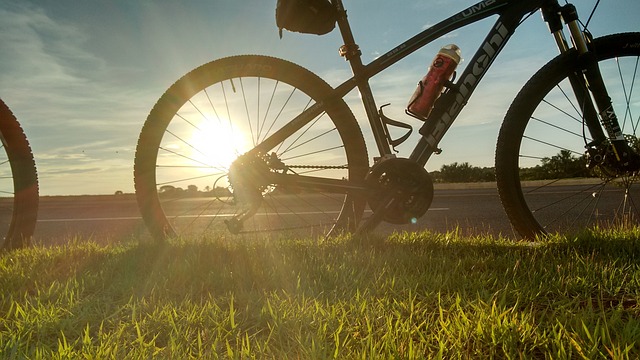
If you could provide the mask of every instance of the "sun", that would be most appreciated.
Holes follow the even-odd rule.
[[[218,171],[226,172],[232,163],[240,155],[247,151],[249,147],[241,129],[235,128],[227,121],[204,121],[197,126],[197,130],[192,133],[189,143],[192,148],[192,158],[204,165],[203,170],[210,171],[207,167],[212,168]]]

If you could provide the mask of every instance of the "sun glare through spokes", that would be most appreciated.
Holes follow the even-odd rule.
[[[234,160],[249,149],[246,140],[239,129],[232,128],[228,121],[204,121],[198,125],[198,131],[193,131],[189,142],[192,147],[191,152],[191,157],[200,163],[207,164],[208,168],[203,166],[202,171],[210,173],[212,168],[217,172],[226,172]]]

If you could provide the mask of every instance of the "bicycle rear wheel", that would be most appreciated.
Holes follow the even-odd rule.
[[[328,84],[306,69],[284,60],[261,56],[237,56],[214,61],[197,68],[180,79],[165,92],[149,114],[139,137],[134,166],[135,189],[141,214],[152,235],[159,240],[178,235],[193,238],[210,234],[239,233],[249,236],[283,233],[305,236],[322,235],[336,224],[350,223],[343,230],[354,226],[364,210],[365,201],[359,196],[316,190],[288,187],[276,182],[253,185],[234,183],[229,174],[230,167],[243,161],[238,159],[288,124],[290,120],[318,102],[327,98],[332,89]],[[343,100],[335,101],[306,125],[252,158],[250,165],[243,164],[245,172],[264,170],[268,173],[285,173],[333,179],[363,180],[368,168],[367,153],[361,131],[352,113]],[[245,210],[247,201],[256,206],[244,222],[234,222],[237,216]],[[252,175],[245,175],[244,183],[252,181]]]
[[[14,115],[5,103],[0,99],[0,140],[3,151],[0,152],[0,233],[3,237],[0,249],[9,250],[29,246],[36,224],[39,200],[37,172],[32,152],[23,130]]]
[[[624,170],[614,163],[609,143],[602,144],[595,148],[590,144],[593,138],[585,124],[581,106],[574,95],[568,79],[569,74],[582,72],[575,51],[571,51],[551,61],[535,74],[518,94],[507,113],[499,134],[496,152],[496,176],[500,197],[512,225],[523,237],[530,238],[549,233],[569,233],[591,228],[625,228],[638,226],[640,211],[640,172],[633,170]],[[630,147],[640,153],[638,133],[640,122],[640,91],[634,88],[640,84],[640,33],[612,35],[596,39],[590,44],[597,57],[602,76],[621,126]],[[587,147],[600,151],[597,162],[594,156],[584,154]]]

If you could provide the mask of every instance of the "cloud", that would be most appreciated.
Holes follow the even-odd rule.
[[[132,166],[138,134],[149,111],[164,90],[187,71],[214,58],[243,53],[258,53],[277,56],[297,62],[324,76],[334,87],[351,76],[348,65],[334,53],[341,40],[337,31],[321,37],[291,33],[279,41],[273,18],[274,3],[259,1],[194,1],[190,2],[109,0],[83,1],[0,0],[0,95],[18,117],[33,147],[44,194],[61,194],[94,191],[111,194],[114,190],[132,191]],[[554,49],[544,22],[538,20],[525,23],[488,75],[454,127],[496,126],[516,93],[532,72],[545,62],[541,47]],[[436,22],[474,3],[468,0],[418,2],[406,0],[389,2],[378,1],[375,7],[369,1],[359,0],[347,4],[352,27],[364,54],[365,63],[388,51],[420,30],[421,25]],[[453,32],[456,38],[435,41],[373,79],[371,83],[378,104],[393,103],[385,112],[393,119],[412,121],[403,114],[406,103],[439,47],[454,40],[461,47],[468,62],[492,21]],[[593,21],[593,30],[602,27],[608,32],[634,28],[633,10],[614,15],[610,8],[602,6]],[[346,98],[364,129],[368,126],[355,90]],[[451,146],[477,153],[478,148],[466,140]],[[637,7],[637,1],[625,0],[622,8]],[[444,139],[456,139],[455,127]],[[539,29],[527,27],[534,22]]]
[[[97,69],[104,66],[102,61],[81,50],[81,46],[87,39],[86,34],[73,27],[58,23],[49,18],[43,10],[26,3],[15,4],[7,3],[7,7],[0,10],[0,40],[3,44],[2,62],[0,76],[3,84],[19,84],[20,87],[43,88],[51,90],[68,88],[70,86],[86,86],[88,80],[79,76],[78,72],[86,68]]]
[[[137,135],[157,93],[134,86],[124,86],[113,79],[119,69],[110,66],[109,62],[88,50],[86,44],[92,40],[90,33],[76,26],[51,17],[44,9],[27,2],[3,2],[0,6],[0,43],[4,44],[0,58],[0,95],[18,117],[31,144],[40,176],[41,188],[44,194],[74,194],[93,178],[95,183],[102,182],[104,171],[112,171],[123,185],[104,183],[102,193],[112,193],[114,185],[129,192],[134,152]],[[56,182],[51,179],[55,175],[66,180]],[[114,163],[110,160],[115,156],[120,160]]]

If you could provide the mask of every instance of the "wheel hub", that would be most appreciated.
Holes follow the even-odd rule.
[[[273,166],[271,158],[275,156],[256,156],[247,154],[239,157],[231,166],[228,175],[228,179],[233,197],[235,203],[240,209],[233,218],[225,221],[230,232],[236,234],[243,230],[243,223],[257,212],[262,203],[264,195],[274,190],[274,186],[269,184],[268,175],[272,170]]]
[[[615,145],[607,141],[600,146],[587,148],[587,167],[595,169],[597,175],[605,180],[637,174],[640,170],[640,140],[634,136],[630,135],[625,135],[625,140],[620,140]]]

